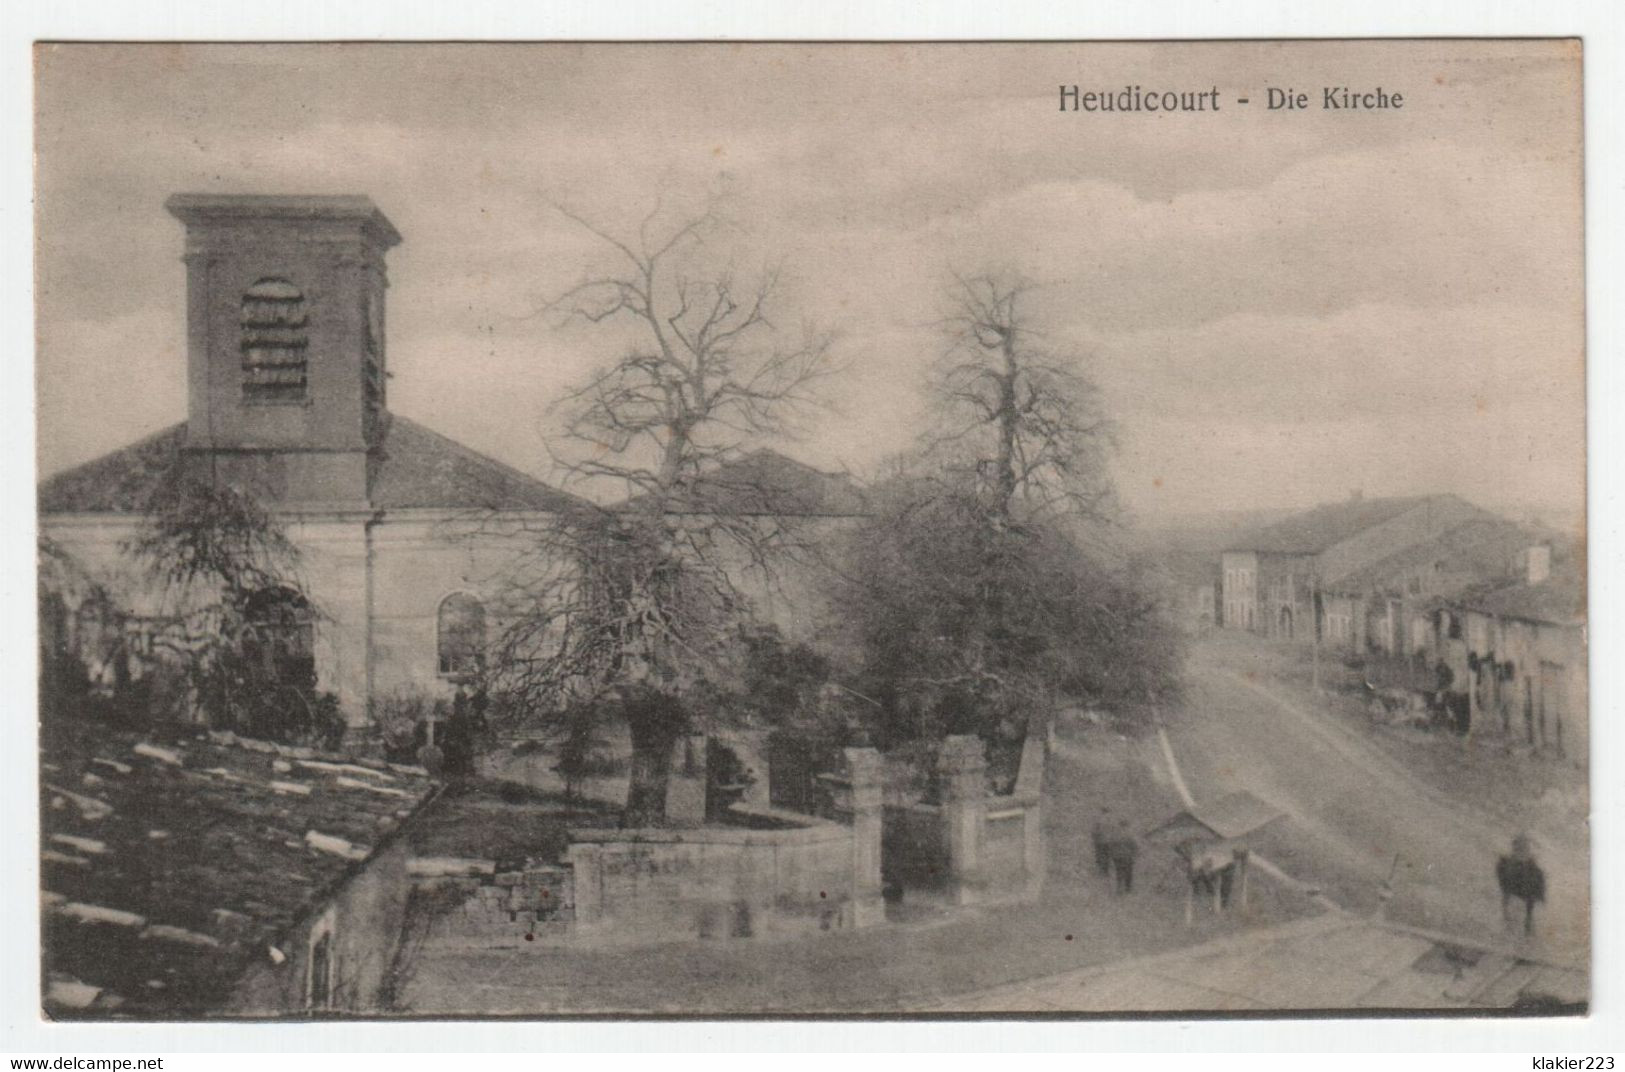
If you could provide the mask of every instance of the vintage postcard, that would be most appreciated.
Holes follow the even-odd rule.
[[[1576,1014],[1590,1002],[1582,46],[1560,38],[1125,43],[89,44],[36,45],[40,1008],[52,1020],[811,1015]]]

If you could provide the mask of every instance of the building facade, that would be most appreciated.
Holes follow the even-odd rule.
[[[1224,625],[1277,639],[1320,643],[1354,652],[1377,650],[1398,655],[1413,651],[1426,642],[1431,602],[1475,584],[1507,578],[1517,552],[1533,538],[1520,527],[1450,495],[1368,500],[1355,494],[1345,502],[1325,505],[1273,524],[1222,556]]]
[[[309,601],[308,616],[287,642],[312,663],[318,688],[335,695],[350,727],[363,728],[380,699],[403,693],[448,699],[480,655],[485,635],[496,627],[492,608],[533,543],[526,535],[575,500],[543,483],[388,411],[385,254],[401,237],[378,209],[365,197],[290,197],[178,195],[167,206],[186,228],[188,411],[185,421],[132,446],[50,478],[39,490],[41,536],[129,609],[127,648],[139,647],[141,630],[178,612],[170,597],[127,553],[156,487],[176,471],[246,490],[270,509],[298,551],[298,586]],[[81,607],[62,607],[70,630]]]
[[[1465,682],[1474,729],[1497,733],[1539,750],[1551,752],[1584,767],[1589,762],[1588,644],[1583,573],[1571,559],[1553,568],[1547,548],[1535,548],[1529,553],[1527,576],[1512,584],[1480,590],[1453,601],[1440,611],[1441,632],[1455,635],[1466,665]]]

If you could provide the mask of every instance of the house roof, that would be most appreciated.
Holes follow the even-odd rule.
[[[723,515],[822,516],[862,516],[870,512],[866,496],[847,474],[820,471],[770,449],[760,449],[737,460],[720,465],[694,479],[675,499],[674,512]],[[647,496],[635,496],[626,503],[629,507],[646,500]]]
[[[1322,505],[1271,524],[1231,546],[1228,550],[1284,553],[1318,554],[1368,529],[1378,526],[1429,502],[1458,501],[1454,496],[1440,495],[1395,498],[1353,499]]]
[[[1514,555],[1535,541],[1534,534],[1512,522],[1486,514],[1450,529],[1438,537],[1413,544],[1374,562],[1366,564],[1336,579],[1335,585],[1344,591],[1359,592],[1395,587],[1412,571],[1439,566],[1449,586],[1435,593],[1446,596],[1459,593],[1485,581],[1505,579],[1511,569]]]
[[[236,981],[255,963],[275,964],[286,933],[326,901],[346,878],[364,865],[431,794],[432,784],[422,770],[324,754],[216,733],[143,733],[78,719],[58,719],[41,726],[41,871],[46,1010],[53,1016],[180,1016],[207,1013],[227,1000]]]
[[[1552,572],[1546,579],[1536,584],[1518,583],[1488,590],[1479,590],[1460,598],[1459,605],[1464,609],[1506,618],[1539,623],[1581,627],[1586,621],[1587,592],[1582,571],[1573,563],[1553,563]]]
[[[381,509],[417,508],[559,510],[577,502],[574,498],[522,472],[403,417],[387,414],[379,445],[375,448],[369,476],[371,506]],[[97,459],[48,478],[38,489],[40,513],[139,513],[146,509],[155,489],[186,442],[187,425],[183,422]]]

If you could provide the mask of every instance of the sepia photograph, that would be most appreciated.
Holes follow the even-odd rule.
[[[1577,1017],[1590,1009],[1592,917],[1587,571],[1585,208],[1581,41],[1570,37],[1111,42],[38,43],[33,46],[39,946],[38,1014],[51,1022],[647,1018]]]

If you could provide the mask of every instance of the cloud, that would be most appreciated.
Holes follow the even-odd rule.
[[[46,470],[131,439],[184,409],[182,235],[160,205],[177,189],[369,193],[407,238],[390,256],[391,405],[523,467],[539,467],[546,403],[619,346],[618,336],[555,328],[535,310],[605,258],[601,243],[549,206],[557,200],[624,232],[660,199],[672,213],[724,187],[742,224],[740,264],[781,257],[788,268],[787,313],[836,327],[849,366],[834,413],[814,422],[798,452],[822,464],[868,464],[918,431],[918,383],[941,345],[935,324],[947,267],[1011,266],[1047,283],[1033,306],[1056,346],[1083,354],[1125,427],[1124,485],[1165,484],[1155,501],[1284,493],[1311,501],[1319,488],[1476,479],[1472,458],[1543,474],[1578,469],[1581,268],[1577,64],[1561,43],[1386,42],[1379,45],[731,46],[51,47],[39,65],[38,185],[41,463]],[[1246,87],[1317,84],[1326,71],[1411,92],[1408,110],[1380,117],[1231,111],[1220,117],[1085,117],[1059,113],[1052,98],[1058,82],[1220,84],[1229,99]],[[1449,437],[1449,449],[1401,451],[1418,426]]]

